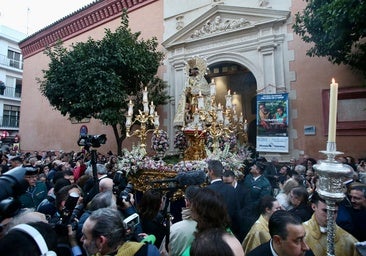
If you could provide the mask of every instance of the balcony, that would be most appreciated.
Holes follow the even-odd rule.
[[[6,87],[3,94],[2,95],[0,91],[0,97],[5,97],[15,99],[19,99],[20,101],[21,95],[21,91],[19,89],[12,87]]]
[[[0,127],[1,129],[12,130],[18,130],[19,128],[19,118],[6,116],[0,116]]]
[[[11,59],[10,59],[5,55],[1,55],[0,53],[0,65],[2,65],[14,68],[19,70],[23,70],[23,61],[21,60],[22,61]]]

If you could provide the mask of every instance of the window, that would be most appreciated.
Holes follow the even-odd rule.
[[[10,60],[10,64],[9,64],[10,66],[15,68],[22,69],[21,60],[21,54],[19,52],[11,51],[13,50],[8,50],[8,59]]]
[[[22,80],[20,79],[16,79],[15,92],[15,97],[20,98],[21,98],[22,88]]]
[[[19,127],[20,108],[19,106],[5,105],[4,104],[3,117],[3,121],[2,126],[9,127]]]
[[[362,87],[350,87],[348,88],[340,88],[338,91],[337,123],[337,135],[366,135],[366,112],[365,108],[366,102],[366,89]],[[329,104],[329,97],[330,89],[322,90],[323,106],[324,132],[326,136],[328,132]]]

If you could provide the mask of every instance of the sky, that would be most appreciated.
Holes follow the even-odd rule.
[[[95,1],[96,0],[0,0],[0,25],[3,25],[19,31],[27,35],[30,35],[53,23],[66,16]]]

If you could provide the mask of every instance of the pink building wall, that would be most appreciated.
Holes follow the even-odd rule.
[[[39,86],[35,79],[43,77],[42,70],[47,69],[49,60],[40,50],[37,54],[25,56],[24,63],[23,89],[21,110],[20,125],[21,150],[25,152],[30,152],[36,150],[65,150],[63,151],[79,150],[77,143],[79,136],[80,127],[85,124],[88,128],[89,134],[101,134],[105,133],[107,136],[107,144],[102,146],[97,150],[105,153],[109,151],[116,152],[117,148],[112,128],[102,125],[99,120],[92,120],[88,123],[71,124],[67,117],[62,116],[58,111],[52,109],[47,99],[40,94]],[[163,1],[153,1],[144,1],[149,5],[145,8],[136,8],[129,13],[129,18],[130,26],[133,32],[142,31],[141,38],[147,39],[156,36],[160,44],[162,42],[163,28]],[[104,35],[104,28],[110,28],[112,31],[120,25],[121,15],[119,14],[116,18],[77,36],[64,41],[64,45],[68,46],[76,42],[85,41],[90,37],[97,39],[101,39]],[[132,139],[126,139],[123,146],[127,147],[132,143]],[[47,29],[52,30],[53,26]],[[113,1],[103,1],[106,2],[115,2]],[[98,8],[94,6],[90,8]],[[64,25],[62,21],[60,25]]]
[[[319,159],[326,157],[318,151],[325,150],[327,138],[323,131],[324,127],[322,107],[322,89],[328,89],[333,77],[339,85],[339,89],[349,87],[360,87],[365,79],[354,73],[346,66],[333,64],[326,59],[328,58],[310,57],[306,55],[306,51],[312,46],[303,42],[300,37],[294,34],[294,40],[289,44],[289,48],[294,50],[295,56],[295,60],[290,63],[290,69],[295,72],[296,76],[295,81],[291,83],[291,89],[295,91],[296,95],[296,99],[290,102],[291,108],[297,110],[297,117],[292,117],[292,122],[293,126],[297,131],[298,138],[294,140],[294,148],[305,151],[304,153]],[[346,155],[350,155],[357,158],[362,157],[366,157],[366,143],[359,143],[366,140],[366,136],[342,136],[338,134],[336,138],[337,145],[337,149]],[[293,5],[292,10],[292,20],[294,20],[294,14],[305,7],[305,2],[301,1],[292,1]],[[303,132],[304,125],[316,125],[316,136],[305,136]],[[289,31],[293,31],[290,26]]]

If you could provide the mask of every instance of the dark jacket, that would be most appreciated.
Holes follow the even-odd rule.
[[[221,195],[224,201],[226,202],[228,214],[231,220],[232,226],[231,224],[231,229],[233,232],[238,238],[241,237],[240,233],[241,233],[239,224],[240,222],[239,215],[240,209],[239,205],[239,201],[237,197],[237,193],[234,188],[234,187],[229,184],[226,184],[221,181],[217,181],[207,186],[210,189],[216,192]]]
[[[270,248],[270,244],[271,240],[257,247],[248,253],[247,256],[273,256],[273,255]],[[308,256],[314,256],[313,252],[310,250],[308,251],[307,251],[305,255]]]

